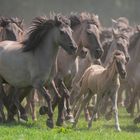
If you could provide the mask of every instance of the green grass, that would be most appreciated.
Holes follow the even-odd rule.
[[[119,119],[122,132],[116,132],[114,126],[114,118],[109,121],[107,121],[103,118],[95,122],[93,122],[93,126],[89,131],[87,128],[87,124],[82,115],[79,121],[76,129],[71,128],[71,124],[66,124],[66,126],[64,127],[56,127],[52,130],[46,127],[45,123],[46,119],[45,116],[40,116],[38,117],[38,121],[34,123],[30,120],[26,123],[21,123],[5,124],[1,124],[0,129],[0,140],[50,140],[140,140],[140,125],[134,125],[133,123],[133,119],[129,117],[129,116],[124,109],[120,109],[122,110],[119,110]]]

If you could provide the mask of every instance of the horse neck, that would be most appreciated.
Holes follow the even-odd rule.
[[[80,51],[84,48],[82,47],[86,47],[85,35],[85,31],[87,26],[86,23],[82,23],[73,28],[73,37],[78,47],[78,48],[77,52],[75,56],[78,56]]]
[[[82,42],[82,37],[83,31],[84,29],[82,28],[84,28],[83,25],[84,24],[79,24],[81,25],[77,25],[77,26],[73,28],[73,37],[78,47],[82,45],[83,45]]]
[[[103,65],[106,67],[109,62],[111,57],[112,57],[113,52],[116,48],[116,44],[115,40],[113,40],[111,46],[110,46],[108,51]]]
[[[106,76],[106,81],[110,82],[109,81],[111,82],[114,81],[118,78],[119,75],[116,68],[116,63],[114,59],[113,61],[106,69],[104,73],[105,78]]]
[[[44,37],[44,39],[40,45],[39,45],[34,54],[35,56],[36,54],[36,58],[39,59],[42,64],[48,63],[48,65],[51,65],[55,62],[59,47],[59,45],[55,42],[54,35],[50,30],[50,34],[46,35],[46,37]]]

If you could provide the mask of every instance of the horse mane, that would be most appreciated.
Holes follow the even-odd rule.
[[[23,32],[24,28],[23,19],[20,19],[16,17],[11,17],[10,19],[11,23],[15,23]]]
[[[19,29],[19,30],[23,32],[23,24],[22,20],[16,17],[15,18],[13,17],[0,17],[0,27],[6,28],[7,25],[11,23],[17,24],[16,25]],[[12,26],[11,26],[12,28],[14,27]]]
[[[125,17],[119,17],[117,20],[117,22],[119,22],[123,23],[128,26],[129,26],[129,20]]]
[[[10,20],[8,18],[4,17],[0,17],[0,26],[2,27],[6,27],[10,22]]]
[[[78,15],[77,13],[72,13],[69,18],[71,22],[71,26],[72,28],[82,23],[83,22],[87,22],[91,24],[95,24],[100,30],[101,26],[98,16],[93,13],[92,14],[87,12],[83,12]]]
[[[71,14],[69,18],[71,22],[71,28],[75,28],[74,27],[81,24],[81,22],[79,16],[75,13],[76,14],[72,13]]]
[[[101,24],[99,20],[98,15],[93,14],[95,13],[82,12],[80,15],[82,21],[86,21],[92,24],[94,24],[100,29],[101,28]]]
[[[20,42],[24,45],[23,48],[23,52],[31,51],[36,49],[40,44],[44,38],[49,32],[52,28],[56,26],[60,26],[60,24],[67,25],[65,24],[69,24],[68,20],[62,16],[58,15],[54,15],[56,16],[50,16],[49,18],[45,17],[37,17],[33,19],[31,26],[30,26],[28,31],[27,32],[27,38],[22,42]],[[55,19],[57,18],[58,20]]]
[[[125,34],[121,32],[120,33],[115,35],[115,37],[118,37],[119,39],[119,37],[124,39],[129,42],[129,36],[128,38],[127,34]]]

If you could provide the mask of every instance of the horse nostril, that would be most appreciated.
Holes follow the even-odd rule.
[[[103,51],[100,49],[96,49],[96,53],[100,55],[102,55]]]
[[[122,73],[125,78],[126,76],[126,71],[123,70]]]
[[[129,62],[130,58],[131,57],[126,57],[126,61]]]

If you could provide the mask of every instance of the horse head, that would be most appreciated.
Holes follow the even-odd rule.
[[[127,64],[124,53],[122,51],[116,50],[114,53],[114,58],[116,65],[117,70],[119,74],[122,79],[126,78],[127,73],[126,70],[126,62]]]

